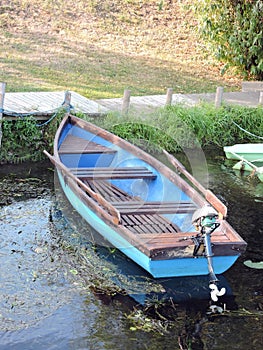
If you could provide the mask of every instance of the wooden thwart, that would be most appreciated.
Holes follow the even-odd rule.
[[[132,214],[137,215],[152,214],[158,213],[159,214],[179,214],[193,212],[198,208],[192,203],[190,202],[162,202],[156,201],[152,202],[134,201],[129,201],[125,202],[110,202],[121,214]]]
[[[88,140],[78,137],[72,135],[68,135],[62,143],[59,149],[59,154],[87,154],[108,153],[112,153],[112,154],[116,153],[116,151],[112,149],[98,144],[92,141]]]
[[[107,179],[138,179],[140,178],[155,179],[157,176],[145,167],[139,167],[133,168],[129,167],[111,168],[98,167],[96,168],[81,168],[73,169],[75,168],[70,169],[73,174],[79,178],[92,179],[100,180]]]

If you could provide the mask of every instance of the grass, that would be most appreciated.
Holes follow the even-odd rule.
[[[261,107],[253,108],[238,106],[227,106],[223,105],[219,108],[215,108],[215,106],[210,104],[203,104],[187,108],[179,104],[158,110],[147,117],[140,118],[140,116],[130,115],[119,117],[118,114],[112,114],[101,120],[101,126],[137,145],[143,142],[142,146],[148,150],[162,151],[163,148],[172,153],[178,152],[185,148],[193,148],[197,146],[204,148],[210,146],[215,146],[221,148],[226,145],[230,145],[237,142],[244,143],[258,142],[259,137],[263,137],[261,130],[263,130],[263,119]],[[251,134],[246,133],[244,130],[248,130]],[[98,120],[92,122],[98,123]]]
[[[176,93],[212,92],[220,85],[227,90],[239,89],[240,79],[233,75],[220,76],[222,66],[208,55],[194,30],[196,24],[193,15],[180,4],[188,2],[145,0],[117,0],[113,2],[109,0],[77,0],[73,1],[51,0],[2,0],[0,6],[0,36],[2,48],[0,59],[1,81],[7,82],[7,91],[47,91],[72,90],[93,99],[121,97],[124,89],[129,88],[133,95],[165,94],[168,87],[172,87]]]

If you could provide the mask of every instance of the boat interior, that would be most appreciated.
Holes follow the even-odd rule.
[[[196,203],[183,191],[147,163],[139,159],[139,163],[133,162],[136,157],[126,162],[128,152],[120,148],[117,144],[106,141],[101,143],[102,138],[98,136],[89,139],[68,133],[60,143],[58,153],[61,161],[69,170],[72,175],[77,177],[79,186],[85,189],[85,194],[95,200],[97,204],[110,213],[112,208],[117,212],[120,219],[119,224],[123,227],[145,246],[148,251],[178,246],[184,246],[188,244],[193,244],[192,237],[197,233],[192,223],[192,214],[201,206]],[[222,221],[219,229],[212,233],[212,242],[231,244],[230,251],[231,255],[235,243],[238,251],[243,243],[226,221]],[[120,162],[113,162],[121,156],[124,160]],[[167,188],[161,187],[164,181]],[[98,195],[102,202],[97,201]]]
[[[148,167],[142,166],[111,167],[77,166],[73,163],[74,167],[69,167],[70,171],[95,193],[99,194],[109,203],[117,209],[120,214],[122,225],[132,232],[138,234],[173,234],[184,231],[179,223],[184,221],[187,216],[188,226],[193,213],[197,208],[196,204],[189,199],[169,200],[146,200],[139,190],[141,187],[143,192],[143,186],[151,181],[156,179],[157,175],[152,172]],[[82,156],[84,154],[101,156],[114,155],[117,151],[113,149],[85,139],[72,135],[68,135],[61,144],[59,150],[59,156],[69,165],[73,165],[69,160],[68,164],[63,156],[73,156],[79,154]],[[137,185],[137,190],[130,191],[126,191],[122,184],[130,180],[131,186]]]

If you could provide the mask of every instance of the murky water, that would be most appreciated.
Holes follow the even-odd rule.
[[[210,178],[210,188],[229,206],[228,220],[248,243],[247,251],[230,270],[221,277],[221,283],[227,287],[228,294],[220,305],[227,309],[224,313],[209,314],[209,294],[206,277],[162,280],[154,280],[116,250],[108,247],[96,248],[92,242],[99,240],[72,210],[57,192],[56,200],[52,192],[54,176],[49,163],[42,163],[35,169],[32,165],[14,166],[2,166],[0,170],[1,181],[0,240],[0,349],[169,349],[261,349],[263,345],[262,331],[263,311],[263,301],[262,270],[252,269],[243,264],[244,260],[262,261],[263,233],[263,184],[235,173],[223,158],[210,152],[207,156]]]

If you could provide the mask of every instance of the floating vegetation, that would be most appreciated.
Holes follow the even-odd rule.
[[[250,260],[248,260],[244,262],[244,265],[251,268],[258,269],[263,269],[263,261],[257,262],[253,262]]]
[[[0,207],[6,205],[10,204],[14,201],[22,200],[30,198],[37,198],[46,195],[50,192],[45,185],[41,179],[37,178],[21,178],[11,174],[1,179],[0,180]]]

